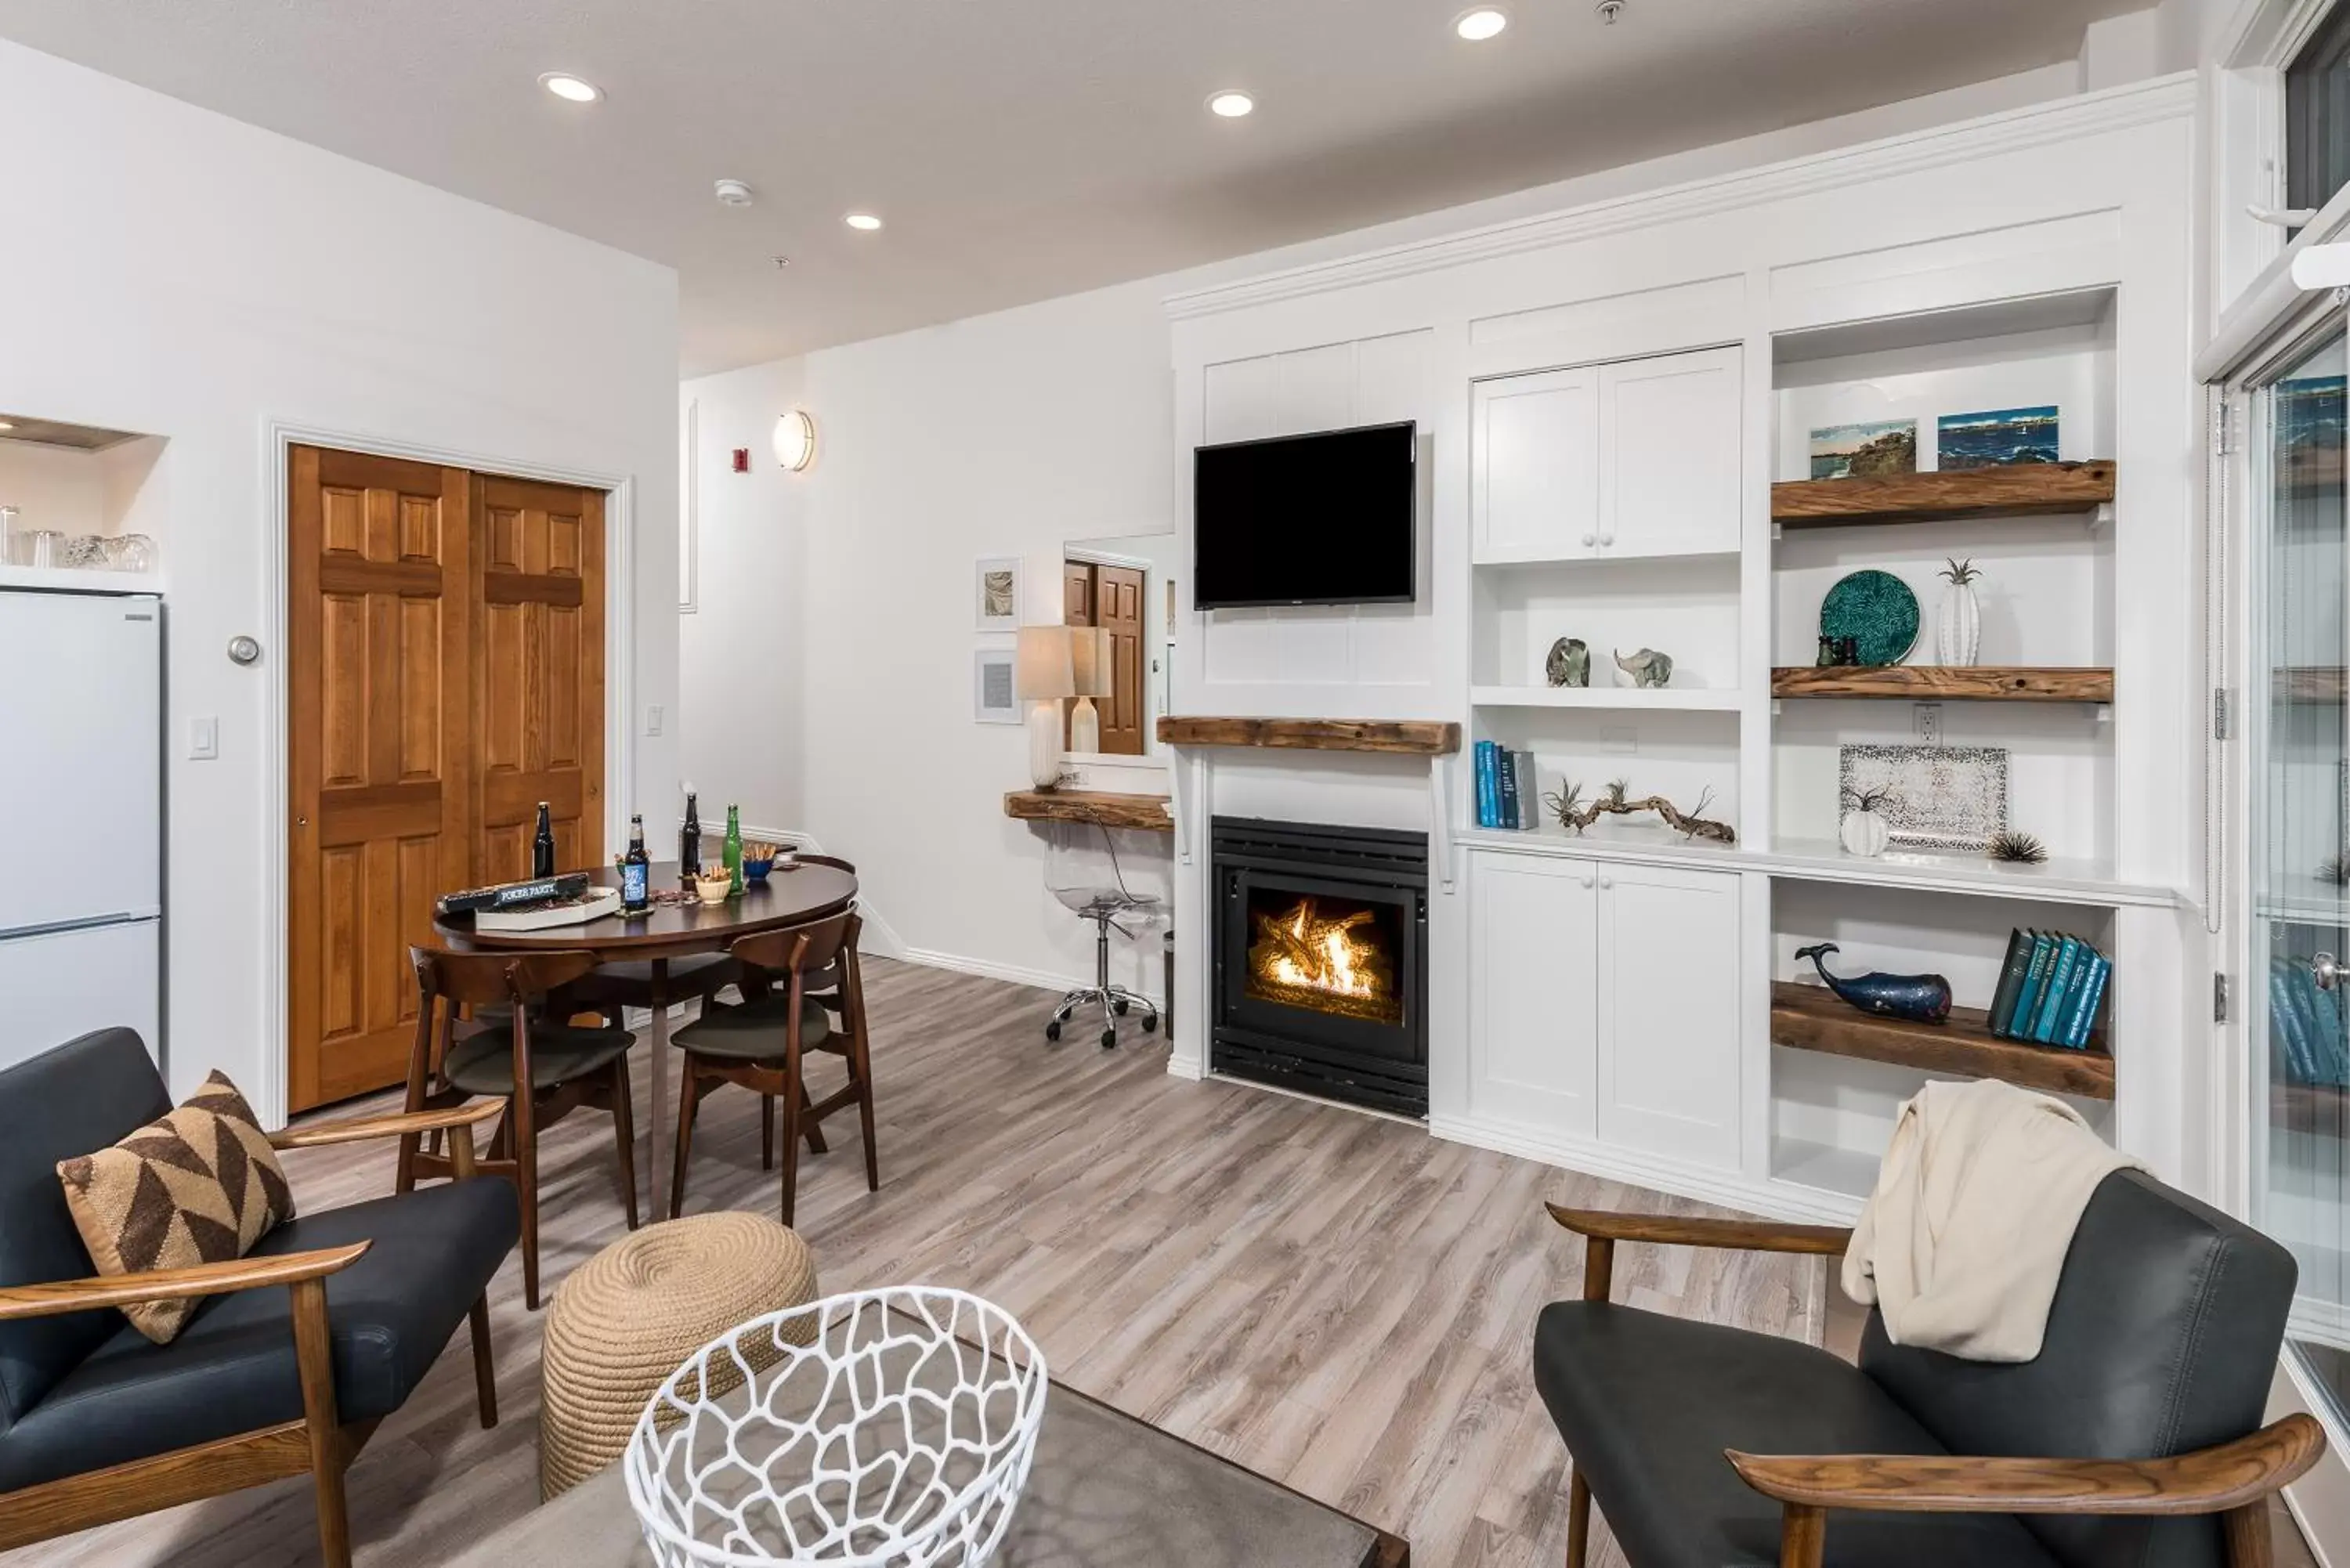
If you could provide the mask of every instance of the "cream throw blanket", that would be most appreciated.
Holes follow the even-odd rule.
[[[2080,1217],[2098,1184],[2111,1172],[2144,1164],[2106,1146],[2071,1108],[2053,1098],[1991,1079],[1961,1084],[1931,1082],[1901,1106],[1875,1189],[1856,1223],[1842,1264],[1842,1288],[1856,1302],[1879,1305],[1891,1341],[1980,1361],[2022,1363],[2038,1356],[2062,1267]]]

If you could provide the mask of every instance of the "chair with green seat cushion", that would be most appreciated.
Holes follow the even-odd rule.
[[[539,1305],[536,1145],[539,1132],[581,1106],[605,1110],[613,1116],[619,1176],[629,1230],[639,1226],[629,1054],[634,1037],[626,1031],[553,1023],[548,1015],[567,1016],[570,987],[597,968],[592,952],[462,953],[411,948],[420,990],[419,1019],[407,1075],[407,1109],[423,1110],[484,1095],[503,1098],[507,1106],[482,1168],[512,1176],[520,1197],[525,1300],[534,1312]],[[397,1185],[409,1191],[417,1177],[444,1173],[441,1157],[411,1137],[402,1141]],[[473,1011],[473,1027],[461,1030],[459,1008]]]
[[[785,1103],[780,1216],[786,1226],[793,1222],[799,1142],[806,1136],[816,1152],[827,1152],[817,1131],[824,1117],[855,1102],[860,1112],[869,1191],[879,1188],[868,1038],[856,943],[862,923],[854,912],[741,939],[729,950],[742,963],[746,1002],[735,1006],[711,1005],[702,1018],[677,1033],[672,1041],[685,1054],[670,1215],[681,1215],[698,1103],[723,1085],[736,1085]],[[847,1069],[847,1085],[820,1102],[811,1098],[804,1079],[805,1054],[814,1050],[841,1056]],[[819,980],[835,989],[821,999],[809,990]]]

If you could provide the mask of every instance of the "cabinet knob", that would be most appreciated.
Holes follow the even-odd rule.
[[[1598,879],[1598,885],[1603,889],[1612,888],[1613,884],[1611,877],[1602,876]]]
[[[1580,878],[1580,885],[1586,888],[1591,888],[1595,883],[1595,877],[1587,875]]]
[[[1601,534],[1597,542],[1602,547],[1612,546],[1615,541],[1612,534]]]
[[[1598,543],[1596,535],[1590,534],[1586,534],[1581,540],[1582,545],[1586,548],[1594,547]]]

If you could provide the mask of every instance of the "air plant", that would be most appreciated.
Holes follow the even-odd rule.
[[[2020,864],[2038,864],[2045,862],[2049,857],[2043,843],[2033,834],[2007,828],[1992,836],[1987,842],[1986,854],[1994,861]]]
[[[2336,854],[2326,858],[2316,869],[2319,879],[2337,887],[2350,887],[2350,854]]]
[[[1970,559],[1947,558],[1947,566],[1936,574],[1955,585],[1964,586],[1975,581],[1982,575],[1980,570],[1972,567]]]
[[[1843,799],[1856,810],[1866,813],[1875,813],[1896,799],[1895,792],[1887,785],[1863,790],[1846,786],[1842,792]]]

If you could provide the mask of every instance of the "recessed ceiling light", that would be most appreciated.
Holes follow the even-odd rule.
[[[773,264],[777,270],[786,269],[791,264],[791,259],[788,255],[777,254],[772,257]]]
[[[596,102],[602,95],[598,88],[583,78],[563,72],[547,72],[538,78],[541,85],[549,92],[567,100],[578,103]]]
[[[754,193],[745,182],[733,178],[721,178],[714,182],[713,191],[716,201],[721,204],[734,207],[747,207],[754,202]]]
[[[1456,35],[1467,41],[1485,41],[1497,36],[1507,27],[1507,16],[1501,10],[1489,7],[1482,7],[1463,13],[1454,23]]]
[[[846,215],[844,221],[850,228],[864,232],[878,231],[883,227],[882,220],[875,215],[864,213],[852,213]]]
[[[1231,88],[1212,94],[1206,102],[1211,112],[1220,117],[1232,119],[1244,117],[1252,113],[1255,106],[1253,99],[1247,93]]]

